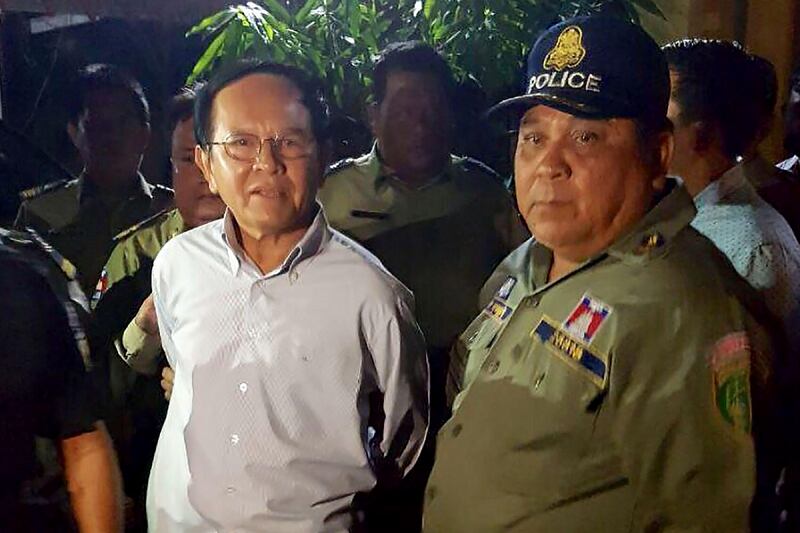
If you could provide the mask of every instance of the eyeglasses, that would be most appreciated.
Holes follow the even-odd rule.
[[[231,134],[220,142],[211,142],[207,145],[222,145],[226,154],[234,160],[246,162],[255,162],[261,155],[264,145],[269,144],[273,154],[285,160],[298,159],[309,156],[315,142],[300,135],[290,135],[283,137],[260,138],[252,134]]]

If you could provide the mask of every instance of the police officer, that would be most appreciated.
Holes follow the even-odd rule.
[[[528,93],[502,103],[519,105],[523,111],[515,157],[517,203],[534,237],[506,258],[494,298],[459,338],[468,361],[453,416],[439,432],[436,461],[425,495],[424,531],[431,533],[676,531],[747,531],[749,505],[755,493],[755,458],[751,413],[756,412],[750,386],[767,380],[769,340],[745,305],[753,296],[721,253],[689,226],[695,212],[691,197],[676,180],[665,177],[674,144],[666,114],[670,88],[667,65],[656,43],[640,28],[622,20],[597,16],[572,19],[552,27],[537,40],[528,58]]]
[[[155,257],[167,241],[181,232],[221,217],[224,212],[224,205],[218,196],[211,193],[199,169],[194,162],[193,106],[197,87],[184,89],[170,101],[169,120],[171,136],[171,163],[176,209],[164,211],[124,231],[114,239],[116,244],[105,266],[93,297],[94,317],[94,342],[108,354],[110,386],[114,408],[114,430],[123,470],[126,492],[133,502],[133,528],[145,529],[144,497],[150,465],[166,410],[158,379],[153,377],[162,361],[162,351],[151,297],[151,269]]]
[[[444,378],[449,347],[478,309],[478,293],[484,281],[504,256],[525,238],[527,233],[520,223],[509,195],[496,173],[479,161],[450,154],[453,134],[453,75],[447,63],[428,45],[418,42],[402,42],[388,45],[375,64],[373,76],[373,105],[368,109],[371,127],[376,140],[371,152],[355,160],[345,160],[333,166],[319,192],[319,198],[333,227],[358,240],[379,257],[386,267],[415,293],[417,319],[426,337],[431,365],[433,424],[443,416]]]
[[[138,171],[150,134],[150,118],[148,104],[140,84],[128,74],[112,65],[94,64],[86,67],[79,72],[67,130],[85,165],[82,175],[75,180],[51,183],[22,192],[22,201],[15,225],[19,228],[31,226],[77,267],[80,284],[88,296],[94,288],[112,246],[112,237],[135,223],[172,205],[172,193],[168,188],[148,183]]]

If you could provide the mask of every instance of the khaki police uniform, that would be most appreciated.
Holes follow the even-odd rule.
[[[177,208],[157,214],[131,227],[114,238],[115,245],[104,267],[92,299],[94,314],[93,341],[107,358],[110,400],[111,409],[108,416],[108,427],[115,441],[127,494],[136,500],[138,519],[144,521],[144,495],[150,466],[167,407],[156,373],[162,360],[160,337],[148,335],[137,326],[133,320],[142,303],[151,293],[151,270],[154,259],[166,242],[186,228]]]
[[[92,305],[95,315],[95,333],[98,343],[111,348],[112,389],[115,397],[120,398],[129,390],[136,376],[121,361],[127,362],[133,369],[146,374],[155,374],[161,352],[159,338],[148,335],[137,326],[133,320],[140,306],[151,292],[151,268],[157,254],[169,239],[184,231],[186,225],[177,209],[159,213],[131,227],[114,238],[115,246],[104,267],[92,298]]]
[[[91,294],[113,245],[113,237],[139,221],[172,205],[174,196],[170,188],[149,184],[140,173],[126,193],[113,196],[103,194],[85,176],[74,180],[53,183],[27,190],[20,194],[22,201],[15,224],[17,228],[31,226],[76,266],[81,287],[87,295]]]
[[[754,447],[751,435],[751,384],[759,387],[768,381],[772,345],[743,302],[750,302],[754,294],[712,244],[689,226],[696,210],[684,187],[674,187],[631,232],[563,278],[547,283],[553,253],[530,240],[506,259],[500,269],[504,274],[493,299],[460,337],[452,369],[463,377],[464,389],[455,400],[454,414],[438,435],[436,461],[425,496],[424,530],[428,533],[687,531],[728,532],[747,531],[749,505],[756,486]],[[467,358],[466,368],[458,365],[461,356]]]

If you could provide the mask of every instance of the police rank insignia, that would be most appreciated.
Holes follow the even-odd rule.
[[[585,375],[600,388],[605,388],[608,367],[607,357],[574,338],[558,326],[556,322],[547,317],[543,317],[531,333],[531,337],[537,337],[552,352],[572,366],[586,371]]]
[[[553,69],[560,72],[566,68],[573,68],[580,64],[586,54],[586,50],[583,46],[582,41],[582,30],[577,26],[569,26],[562,31],[558,37],[555,45],[545,57],[543,64],[544,69]]]
[[[570,314],[563,324],[564,331],[570,335],[588,344],[591,343],[596,334],[607,318],[614,311],[612,307],[592,297],[589,293],[585,293],[578,304]]]
[[[748,336],[743,332],[736,332],[721,338],[714,346],[708,360],[713,376],[714,402],[723,420],[737,430],[746,433],[750,432],[752,419],[750,387],[750,360],[751,350]]]
[[[512,311],[511,307],[506,305],[498,299],[494,299],[493,301],[488,304],[484,310],[485,313],[492,317],[501,322],[505,320],[510,315]]]
[[[516,278],[509,275],[498,291],[496,295],[497,298],[505,300],[508,298],[516,283]]]

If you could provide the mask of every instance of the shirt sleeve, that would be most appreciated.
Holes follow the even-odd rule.
[[[376,310],[367,337],[377,376],[378,386],[382,394],[382,405],[384,420],[380,451],[384,463],[395,469],[403,475],[413,467],[420,453],[426,437],[429,420],[429,371],[423,335],[413,316],[409,299],[398,295],[393,309]]]
[[[161,344],[171,367],[176,368],[173,361],[174,355],[174,347],[172,341],[172,319],[168,312],[166,304],[165,291],[164,289],[167,285],[163,270],[165,257],[161,253],[154,263],[152,273],[152,293],[157,319]]]
[[[158,368],[159,357],[161,353],[161,341],[159,337],[155,335],[150,335],[136,324],[135,319],[128,324],[121,337],[115,340],[114,343],[117,353],[131,368],[137,372],[148,375],[153,375],[157,372]]]
[[[781,244],[774,243],[761,245],[755,249],[749,259],[746,278],[753,287],[762,292],[768,308],[782,323],[787,334],[790,346],[796,349],[800,347],[800,287],[797,282],[800,278],[800,265],[796,259],[791,256]]]

